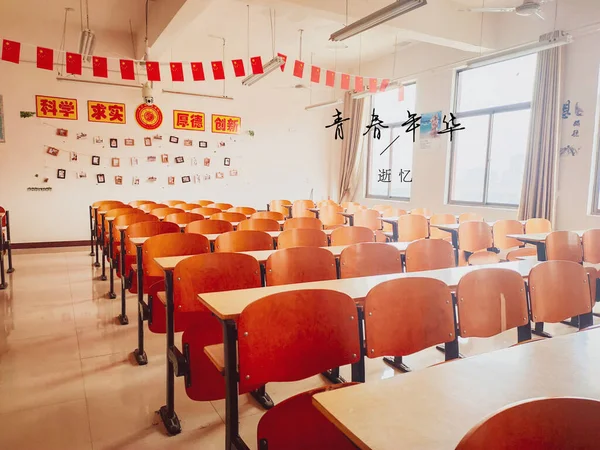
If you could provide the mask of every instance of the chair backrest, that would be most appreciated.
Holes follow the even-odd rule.
[[[296,247],[278,250],[270,255],[266,263],[266,284],[269,286],[336,279],[337,277],[335,258],[331,252],[325,248],[311,247]]]
[[[401,252],[394,246],[383,243],[357,243],[349,246],[342,251],[340,255],[340,274],[341,278],[351,278],[394,273],[399,273],[403,271],[401,257]]]
[[[577,233],[570,231],[553,231],[545,239],[547,260],[565,260],[579,263],[583,262],[583,250],[580,238]]]
[[[430,217],[429,221],[430,225],[455,224],[456,222],[456,217],[451,214],[435,214]],[[430,237],[437,239],[444,239],[451,240],[451,233],[446,231],[441,230],[434,226],[430,226]]]
[[[228,208],[228,212],[237,212],[246,215],[251,215],[257,212],[255,208],[242,206],[237,206],[239,207],[233,207],[229,209]]]
[[[375,210],[381,213],[382,213],[387,209],[391,207],[390,205],[380,204],[379,204],[372,206],[371,209]]]
[[[139,205],[139,209],[143,211],[148,213],[155,209],[163,208],[167,208],[169,206],[168,205],[160,203],[161,204],[151,203],[147,203],[149,204],[144,204],[140,206]]]
[[[524,281],[520,274],[512,270],[495,268],[477,270],[466,274],[461,278],[456,292],[458,309],[459,332],[461,337],[490,337],[511,329],[529,324],[529,315]]]
[[[374,232],[370,228],[359,226],[353,226],[351,227],[341,227],[336,229],[331,232],[330,238],[332,246],[344,245],[348,245],[366,242],[374,242]]]
[[[356,306],[352,298],[343,293],[330,290],[297,290],[278,293],[263,298],[248,305],[241,313],[238,323],[238,343],[240,391],[253,390],[271,381],[286,382],[301,380],[320,373],[329,369],[358,362],[360,353],[360,344],[358,331]]]
[[[215,203],[211,200],[198,200],[196,203],[200,205],[202,207],[207,207],[209,205]]]
[[[312,218],[316,217],[313,212],[307,210],[307,208],[313,208],[316,206],[312,200],[296,200],[293,204],[292,213],[292,217],[299,218],[305,217]]]
[[[143,258],[142,260],[144,277],[160,277],[164,276],[164,272],[153,259],[159,257],[193,255],[205,253],[210,253],[210,244],[207,238],[198,234],[171,233],[167,233],[150,237],[142,246]]]
[[[365,332],[366,355],[371,358],[390,355],[405,356],[435,345],[453,341],[455,337],[454,308],[450,289],[444,282],[430,278],[413,277],[396,279],[381,283],[369,291],[364,303],[365,319]]]
[[[467,221],[460,224],[458,233],[459,239],[459,246],[460,250],[471,252],[475,252],[481,250],[485,250],[493,246],[492,227],[485,222],[481,221]]]
[[[156,216],[160,219],[164,218],[165,217],[170,214],[176,213],[180,213],[184,212],[184,211],[178,208],[170,207],[166,207],[168,208],[160,208],[154,209],[149,213]]]
[[[516,220],[499,220],[494,223],[493,228],[493,246],[499,249],[505,249],[522,246],[524,244],[516,239],[507,237],[508,234],[523,234],[524,230],[523,224]]]
[[[108,218],[115,218],[122,215],[131,214],[145,214],[144,212],[130,206],[125,207],[122,205],[113,209],[108,210],[108,211],[104,216],[104,222],[106,233],[105,239],[108,242],[109,223]]]
[[[497,450],[520,449],[537,450],[564,449],[592,450],[597,448],[600,440],[600,430],[597,425],[597,418],[600,413],[600,401],[594,399],[565,397],[547,398],[531,399],[507,406],[484,420],[472,428],[457,445],[456,450]]]
[[[379,211],[374,210],[370,209],[365,209],[363,210],[359,210],[354,213],[354,225],[366,227],[374,231],[382,229],[382,223],[380,219],[380,215]]]
[[[525,233],[529,234],[546,233],[550,233],[552,230],[552,225],[550,221],[546,219],[542,218],[533,218],[527,220],[525,226]]]
[[[426,208],[415,208],[411,210],[410,213],[416,215],[428,216],[432,216],[434,214],[433,213],[430,209]]]
[[[408,242],[429,237],[429,228],[427,220],[424,216],[418,215],[401,215],[398,220],[398,241],[403,242]]]
[[[274,211],[260,211],[252,214],[251,219],[268,219],[277,221],[281,221],[285,219],[285,217],[282,213]]]
[[[361,210],[368,209],[368,207],[355,202],[352,202],[351,204],[350,202],[346,208],[346,212],[349,213],[356,213],[356,212]]]
[[[485,250],[481,250],[473,253],[469,255],[467,261],[469,265],[481,265],[496,264],[502,261],[499,255],[492,251]]]
[[[156,203],[156,202],[148,200],[137,200],[129,202],[129,205],[136,208],[144,204],[152,204]]]
[[[323,224],[320,220],[313,217],[308,217],[298,218],[294,218],[288,219],[284,224],[283,229],[285,230],[297,228],[305,228],[323,230]]]
[[[479,214],[475,213],[463,213],[459,215],[458,222],[460,224],[467,221],[484,221],[483,217]]]
[[[327,235],[321,230],[297,228],[298,229],[289,229],[280,233],[277,246],[281,249],[295,247],[324,247],[328,246]]]
[[[208,207],[217,208],[223,211],[225,211],[233,207],[233,205],[228,203],[213,203],[206,206]]]
[[[198,204],[194,204],[182,203],[174,206],[175,207],[183,210],[184,211],[189,212],[196,208],[198,208],[202,206]]]
[[[555,323],[576,316],[590,312],[592,307],[590,288],[587,274],[583,266],[571,261],[557,260],[559,261],[548,261],[540,263],[531,269],[529,276],[530,300],[532,317],[535,322],[542,322]]]
[[[216,213],[210,216],[210,220],[224,220],[230,222],[240,222],[246,220],[246,215],[244,214],[233,212],[219,212],[221,213]]]
[[[384,232],[380,230],[375,230],[377,231],[374,231],[375,238],[375,242],[385,243],[388,242],[388,238]]]
[[[219,213],[222,211],[220,209],[216,208],[203,207],[199,207],[192,210],[191,212],[196,214],[200,214],[206,217],[210,217],[214,214]]]
[[[210,234],[216,234],[228,232],[233,231],[233,226],[230,222],[219,220],[202,220],[198,221],[195,221],[188,223],[185,229],[185,233]]]
[[[175,205],[181,204],[185,204],[186,202],[182,200],[168,200],[164,202],[166,204],[170,207],[175,207]]]
[[[382,212],[382,217],[394,217],[404,215],[408,212],[404,209],[388,206]]]
[[[596,264],[600,263],[600,229],[592,229],[584,232],[582,239],[583,251],[583,258],[585,262]]]
[[[453,247],[448,241],[441,239],[420,239],[409,244],[406,249],[405,256],[406,271],[410,272],[432,270],[450,268],[455,267],[455,256]]]
[[[273,239],[267,232],[251,230],[243,230],[241,231],[226,232],[217,237],[214,244],[215,252],[240,252],[264,250],[273,250]]]
[[[350,205],[354,204],[357,205],[361,205],[357,202],[347,201],[346,202],[342,202],[341,205],[344,209],[347,209]]]
[[[287,208],[282,205],[292,205],[292,202],[288,200],[272,200],[269,204],[269,210],[271,211],[278,212],[282,214],[286,217],[288,217],[289,213],[288,208]]]
[[[180,227],[176,224],[169,222],[161,222],[154,216],[154,218],[147,221],[132,224],[127,229],[125,233],[126,254],[132,256],[136,255],[136,246],[129,241],[129,238],[138,237],[149,237],[166,233],[180,233]]]
[[[99,210],[101,205],[104,203],[118,203],[123,204],[123,203],[117,200],[100,200],[92,203],[92,207],[98,207]]]
[[[281,228],[278,222],[274,220],[268,219],[247,219],[239,222],[237,229],[240,230],[247,230],[270,231],[279,231]]]
[[[537,249],[533,247],[523,247],[525,248],[521,248],[513,250],[507,253],[506,258],[507,261],[516,261],[520,260],[520,257],[529,256],[536,256],[537,254]]]
[[[338,225],[344,225],[345,221],[345,217],[338,213],[343,212],[343,208],[339,205],[333,204],[328,204],[321,207],[319,214],[319,219],[325,227],[332,227]]]
[[[147,222],[158,222],[158,218],[156,217],[142,212],[141,214],[127,214],[116,217],[112,223],[113,227],[122,226],[129,226],[136,223]],[[120,242],[120,233],[114,229],[113,234],[114,242]]]
[[[179,225],[186,225],[190,223],[195,221],[204,220],[204,216],[200,214],[193,213],[187,212],[180,212],[178,213],[174,213],[166,215],[164,220],[170,222],[176,223]]]

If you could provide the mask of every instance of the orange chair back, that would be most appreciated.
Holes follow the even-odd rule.
[[[411,214],[409,215],[401,215],[398,220],[398,241],[403,242],[408,242],[428,237],[429,233],[429,229],[427,220],[424,216]]]
[[[339,205],[333,204],[328,204],[321,207],[319,214],[319,219],[325,227],[343,226],[345,222],[345,217],[338,213],[343,212],[343,208]]]
[[[360,353],[360,343],[356,318],[356,306],[352,298],[343,293],[330,290],[296,290],[270,295],[252,303],[242,310],[238,323],[238,346],[240,391],[252,390],[269,382],[289,382],[304,379],[332,368],[354,363],[358,361]],[[276,345],[264,345],[269,342]]]
[[[237,212],[246,215],[246,216],[251,215],[257,212],[255,208],[249,207],[240,206],[238,207],[233,207],[229,209],[228,208],[228,212]]]
[[[98,211],[108,211],[112,209],[129,207],[131,206],[126,205],[122,202],[118,201],[103,201],[105,202],[101,202],[98,206]]]
[[[299,218],[306,217],[311,218],[315,218],[315,213],[307,210],[307,208],[315,208],[315,203],[311,200],[296,200],[293,204],[292,213],[292,217]]]
[[[154,209],[149,213],[156,216],[160,219],[164,220],[164,216],[165,217],[170,214],[176,213],[180,213],[184,212],[184,211],[178,208],[170,207],[166,207],[168,208],[160,208]]]
[[[441,239],[420,239],[409,244],[406,250],[405,257],[406,271],[411,272],[442,269],[455,267],[455,256],[453,247],[449,242]]]
[[[411,214],[416,215],[428,216],[432,216],[434,214],[433,213],[430,209],[426,208],[415,208],[411,210]]]
[[[458,233],[459,239],[459,247],[461,251],[474,252],[487,249],[493,247],[492,228],[488,224],[482,221],[468,221],[460,224]]]
[[[458,222],[460,224],[467,221],[482,221],[484,220],[482,216],[476,213],[463,213],[459,215]]]
[[[309,247],[297,247],[279,250],[270,255],[266,263],[266,284],[269,286],[328,280],[336,279],[337,277],[335,258],[331,252],[325,248]]]
[[[600,263],[600,229],[592,229],[584,232],[582,239],[584,261],[589,263],[596,264]]]
[[[182,203],[174,206],[175,207],[181,209],[186,212],[189,212],[196,208],[202,207],[198,204],[194,204]]]
[[[123,204],[123,203],[117,200],[100,200],[92,203],[92,207],[98,207],[99,210],[101,205],[104,203],[116,203]]]
[[[163,203],[165,203],[170,207],[175,207],[175,205],[181,204],[185,204],[186,202],[182,200],[168,200]]]
[[[192,210],[191,212],[196,214],[200,214],[206,217],[210,217],[214,214],[219,213],[222,211],[220,209],[216,208],[203,207],[199,207]]]
[[[273,250],[273,239],[270,235],[262,231],[244,230],[242,231],[226,232],[217,237],[214,244],[215,252],[241,252],[265,250]]]
[[[210,244],[207,238],[201,235],[195,234],[167,233],[150,237],[143,245],[143,257],[142,262],[145,277],[160,277],[164,275],[164,272],[153,259],[159,257],[193,255],[204,253],[210,253]]]
[[[502,261],[499,255],[492,251],[485,250],[481,250],[473,253],[468,257],[468,265],[481,265],[496,264]]]
[[[113,234],[114,242],[119,244],[120,240],[120,232],[116,230],[116,226],[129,226],[136,223],[145,222],[158,222],[158,218],[154,216],[141,212],[141,214],[127,214],[116,217],[112,224],[114,228]]]
[[[143,212],[137,209],[130,206],[124,207],[122,205],[113,209],[108,210],[108,211],[104,216],[104,222],[106,233],[105,238],[107,243],[108,241],[109,223],[108,218],[113,218],[117,217],[121,215],[132,214],[144,214]]]
[[[324,247],[328,246],[327,236],[322,230],[308,229],[303,229],[299,228],[297,229],[291,229],[281,232],[278,238],[278,248],[282,249],[294,247]]]
[[[188,223],[185,229],[185,233],[208,234],[216,234],[228,232],[233,231],[233,226],[230,222],[219,220],[202,220],[198,221],[195,221]]]
[[[169,222],[161,222],[156,217],[147,221],[132,224],[127,229],[125,233],[126,253],[131,256],[136,256],[136,246],[129,241],[129,238],[138,237],[149,237],[166,233],[180,233],[180,227],[176,224]]]
[[[347,245],[370,242],[374,242],[374,232],[370,228],[359,226],[354,226],[350,227],[341,227],[336,229],[331,232],[330,238],[332,246]]]
[[[399,216],[407,214],[407,211],[403,209],[399,208],[393,207],[388,206],[387,208],[383,210],[382,215],[382,217],[399,217]],[[392,232],[393,230],[392,225],[384,222],[382,223],[383,227],[383,231],[388,232]]]
[[[374,210],[370,209],[365,209],[363,210],[359,210],[354,213],[354,226],[360,226],[368,228],[374,231],[382,228],[379,211]]]
[[[244,214],[233,212],[221,212],[219,213],[215,213],[210,216],[210,220],[224,220],[230,222],[240,222],[246,220],[246,215]]]
[[[292,202],[288,200],[272,200],[269,204],[269,210],[271,211],[278,212],[282,214],[286,217],[288,217],[289,213],[288,208],[287,208],[282,205],[292,205]]]
[[[165,204],[148,203],[150,204],[144,204],[139,207],[139,209],[143,211],[148,213],[155,209],[163,208],[167,208],[169,206]]]
[[[225,211],[233,207],[233,205],[228,203],[213,203],[206,206],[208,207],[217,208],[223,211]]]
[[[381,213],[382,213],[387,209],[392,207],[389,205],[382,204],[378,204],[370,208]]]
[[[281,228],[278,222],[274,220],[268,219],[247,219],[239,222],[237,229],[240,230],[246,230],[269,231],[279,231]]]
[[[144,204],[155,204],[156,202],[148,200],[135,200],[137,201],[133,201],[129,202],[129,205],[136,208]]]
[[[285,217],[282,213],[274,211],[261,211],[252,214],[251,219],[268,219],[278,221],[282,221],[286,218]]]
[[[550,233],[552,230],[552,226],[550,221],[546,219],[542,218],[533,218],[526,221],[525,228],[525,233],[529,234],[546,233]]]
[[[529,256],[537,256],[537,252],[536,248],[530,247],[523,247],[525,248],[521,248],[508,252],[506,256],[507,261],[518,261],[520,257]]]
[[[287,230],[296,228],[300,228],[307,229],[305,228],[323,230],[323,223],[319,219],[306,217],[304,218],[294,218],[286,220],[282,229]]]
[[[180,212],[178,213],[174,213],[166,215],[164,220],[170,222],[176,223],[179,225],[186,225],[192,222],[200,220],[204,220],[204,215],[187,212]]]
[[[577,233],[570,231],[556,231],[551,233],[545,238],[547,260],[562,260],[571,261],[579,263],[583,263],[583,250],[580,238]]]
[[[393,246],[383,243],[357,243],[346,248],[341,252],[340,259],[340,274],[341,278],[351,278],[395,273],[399,273],[403,271],[400,251]]]
[[[346,212],[349,213],[356,213],[356,212],[364,209],[368,209],[368,207],[366,206],[361,205],[358,203],[353,202],[353,203],[348,204],[348,205],[346,208]]]
[[[516,239],[507,237],[508,234],[523,234],[524,230],[523,224],[516,220],[499,220],[494,223],[493,228],[493,239],[494,247],[501,249],[505,249],[522,246],[524,244]]]
[[[207,207],[209,205],[215,203],[211,200],[198,200],[196,203],[200,205],[202,207]]]
[[[435,214],[431,216],[429,221],[430,225],[456,224],[456,217],[451,214]],[[451,240],[451,233],[441,230],[434,226],[430,226],[430,237],[436,239],[440,239]]]

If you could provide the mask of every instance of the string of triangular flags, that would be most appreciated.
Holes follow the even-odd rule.
[[[340,76],[340,89],[345,90],[353,90],[361,92],[367,89],[371,92],[385,91],[389,85],[390,79],[347,74],[324,69],[318,66],[312,65],[310,72],[310,81],[319,85],[322,81],[321,72],[325,70],[325,86],[334,87],[339,74]],[[148,81],[162,82],[160,61],[139,61],[131,59],[110,58],[99,56],[92,56],[92,73],[95,78],[108,78],[108,59],[118,59],[120,72],[122,80],[136,80],[135,63],[144,63]],[[206,77],[203,62],[168,62],[172,82],[184,82],[184,64],[189,64],[193,81],[205,81]],[[54,71],[54,54],[64,51],[38,46],[31,46],[36,48],[36,68]],[[13,63],[19,64],[21,57],[21,42],[3,39],[1,60]],[[74,75],[82,75],[83,63],[82,54],[65,51],[66,65],[66,73]],[[225,80],[225,75],[224,61],[211,61],[213,80]],[[231,60],[235,77],[246,77],[246,71],[243,58]],[[261,56],[250,57],[251,74],[260,74],[264,73],[263,65]],[[305,71],[305,61],[295,60],[293,68],[293,76],[303,79]],[[281,71],[285,71],[287,56],[281,53],[277,55],[284,60],[284,64],[280,67]],[[351,78],[355,79],[352,87]]]

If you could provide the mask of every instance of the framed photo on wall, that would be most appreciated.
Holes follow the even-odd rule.
[[[5,143],[5,131],[4,118],[3,103],[3,99],[1,94],[0,96],[0,143]]]
[[[57,178],[60,179],[65,179],[66,177],[66,170],[64,169],[58,169],[57,172]]]

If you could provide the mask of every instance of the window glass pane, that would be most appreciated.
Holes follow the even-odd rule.
[[[395,127],[392,131],[392,140],[398,137],[393,146],[388,151],[392,150],[392,170],[391,197],[410,198],[412,183],[402,181],[401,170],[405,174],[410,171],[409,175],[404,175],[405,180],[412,180],[413,175],[412,170],[413,148],[412,133],[406,133],[404,127]]]
[[[371,139],[371,145],[370,164],[369,168],[370,172],[368,191],[369,195],[376,196],[388,196],[389,183],[385,182],[378,182],[379,178],[380,170],[385,170],[390,169],[390,148],[382,155],[379,154],[390,144],[390,128],[381,128],[381,139]]]
[[[407,120],[407,109],[414,113],[416,101],[416,84],[411,84],[404,87],[404,100],[399,102],[399,90],[395,89],[387,91],[374,95],[371,110],[369,116],[372,112],[375,107],[375,112],[383,122],[384,124],[397,123],[402,123]]]
[[[488,203],[519,204],[529,130],[530,116],[530,110],[525,110],[494,114],[493,121],[488,190]]]
[[[498,63],[459,72],[457,112],[462,112],[514,104],[531,101],[535,76],[537,54],[534,54],[512,59]]]
[[[483,202],[483,198],[486,162],[486,152],[488,141],[489,115],[461,118],[460,123],[467,128],[454,134],[454,149],[453,182],[451,199],[456,201],[475,202]]]

